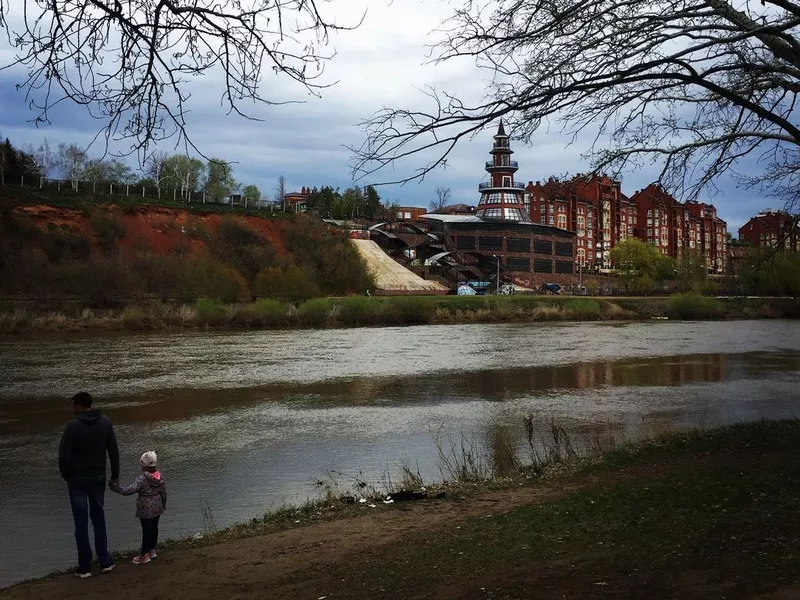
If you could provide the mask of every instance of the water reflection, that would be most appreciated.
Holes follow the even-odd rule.
[[[606,386],[625,387],[679,386],[691,383],[767,377],[772,373],[788,374],[800,370],[800,351],[788,351],[781,353],[760,352],[737,354],[702,354],[641,359],[603,360],[565,365],[552,365],[464,372],[446,372],[398,377],[337,379],[310,383],[280,383],[252,388],[221,390],[195,389],[176,389],[156,391],[145,394],[113,398],[104,404],[104,409],[118,423],[139,423],[188,420],[204,414],[256,405],[265,402],[289,403],[297,409],[337,406],[419,406],[432,403],[455,402],[472,399],[500,402],[531,395],[546,394],[560,390],[589,390]],[[33,403],[29,401],[7,402],[0,405],[0,434],[42,431],[61,426],[66,414],[65,399],[51,398]]]

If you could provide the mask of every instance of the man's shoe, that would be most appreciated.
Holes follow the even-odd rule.
[[[140,565],[149,563],[151,559],[150,558],[148,554],[144,554],[146,555],[141,555],[137,556],[132,559],[133,564]]]
[[[156,559],[158,555],[155,549],[152,549],[148,554],[149,557],[152,561],[152,559]]]
[[[102,566],[100,572],[104,574],[109,573],[113,571],[115,567],[115,565],[113,562],[105,566],[100,565]]]
[[[75,576],[79,578],[84,579],[88,578],[92,576],[91,570],[87,568],[82,568],[78,567],[80,568],[76,568],[74,572]]]

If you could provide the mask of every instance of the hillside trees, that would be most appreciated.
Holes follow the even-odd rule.
[[[37,165],[35,158],[31,153],[16,149],[7,137],[4,142],[0,143],[0,179],[4,180],[19,182],[22,177],[28,177],[34,179],[39,177],[40,171]]]
[[[199,159],[193,158],[186,155],[177,154],[164,159],[163,166],[165,174],[164,180],[170,188],[178,190],[181,198],[190,199],[192,192],[196,191],[205,173],[205,166]]]
[[[261,206],[261,192],[256,185],[251,184],[243,187],[242,192],[245,208],[249,205],[257,206],[259,209]]]
[[[84,172],[88,158],[85,150],[74,144],[69,144],[61,143],[58,147],[56,161],[62,177],[70,181],[74,189],[76,190]]]
[[[213,158],[208,161],[206,169],[206,176],[203,188],[204,193],[213,201],[219,201],[235,192],[239,188],[239,184],[234,180],[230,163],[218,158]]]

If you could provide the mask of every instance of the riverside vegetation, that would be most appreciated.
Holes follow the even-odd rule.
[[[651,432],[648,438],[618,442],[607,436],[571,436],[555,424],[535,432],[532,418],[526,418],[527,443],[517,444],[519,432],[492,426],[477,446],[470,436],[440,444],[441,469],[449,482],[428,487],[429,499],[411,504],[380,502],[393,488],[374,490],[357,478],[347,492],[328,486],[326,498],[298,507],[289,507],[219,531],[210,519],[207,533],[188,540],[170,541],[161,548],[170,565],[153,564],[162,586],[179,586],[187,598],[202,597],[210,585],[236,584],[242,598],[275,597],[397,598],[447,597],[538,598],[665,597],[790,598],[796,593],[800,564],[796,559],[800,509],[796,491],[800,478],[796,455],[800,447],[800,424],[797,420],[740,424],[709,430]],[[7,598],[57,598],[75,579],[56,576],[7,589]],[[114,584],[137,594],[149,585],[134,568],[121,562]],[[407,468],[398,486],[418,486],[423,483]],[[80,589],[87,598],[103,597],[104,589]],[[218,560],[207,561],[209,546]],[[353,493],[370,499],[361,504]]]
[[[123,308],[89,308],[66,302],[57,307],[32,309],[12,305],[0,306],[0,331],[8,333],[30,331],[78,331],[86,329],[115,330],[158,330],[200,327],[253,328],[324,327],[474,323],[556,321],[645,320],[656,318],[697,320],[782,318],[800,318],[800,300],[785,298],[712,298],[693,293],[684,293],[667,297],[602,299],[593,298],[521,296],[501,297],[369,297],[313,298],[299,302],[264,297],[251,303],[226,303],[214,298],[202,297],[192,304],[166,303],[156,300],[133,302]]]

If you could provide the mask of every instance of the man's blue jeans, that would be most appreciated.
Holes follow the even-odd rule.
[[[105,477],[71,477],[67,482],[70,502],[74,520],[75,532],[75,537],[78,553],[78,568],[83,569],[89,569],[92,561],[92,551],[89,540],[88,525],[89,518],[91,518],[94,534],[96,555],[101,566],[108,566],[113,562],[108,550],[107,533],[104,512],[104,497],[106,486]]]

